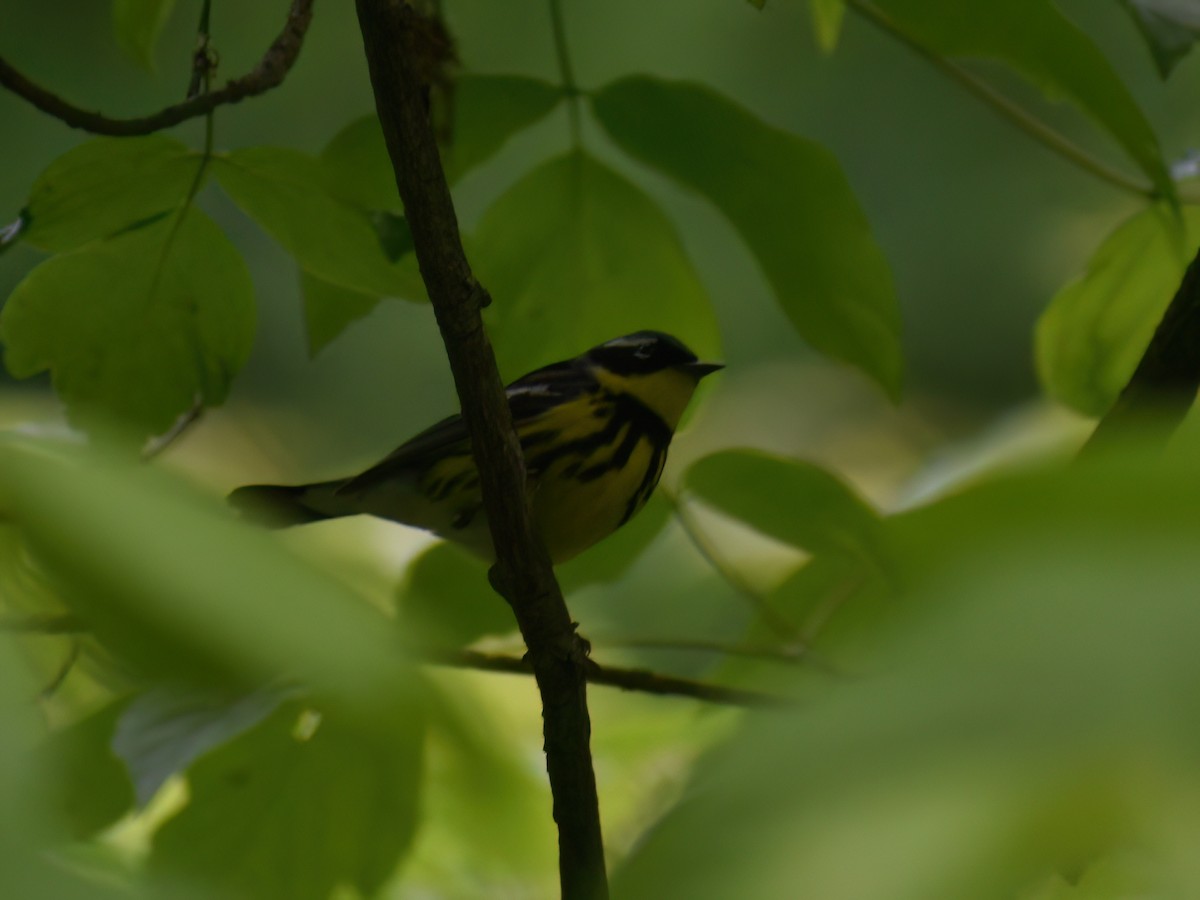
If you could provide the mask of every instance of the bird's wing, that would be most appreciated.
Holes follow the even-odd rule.
[[[438,459],[470,452],[467,429],[461,415],[454,415],[440,421],[407,441],[378,463],[342,484],[337,490],[337,494],[350,494],[360,492],[389,479],[423,469]],[[532,422],[566,401],[596,389],[597,382],[587,366],[575,359],[535,370],[509,385],[506,392],[518,433],[522,433],[522,426]]]

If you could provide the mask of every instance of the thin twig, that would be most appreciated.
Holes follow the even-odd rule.
[[[623,690],[657,695],[686,697],[712,703],[745,707],[775,707],[787,705],[790,701],[782,696],[718,685],[659,674],[648,670],[603,666],[589,659],[585,666],[587,680],[591,683],[619,688]],[[464,650],[441,653],[428,659],[435,665],[492,672],[527,675],[532,674],[532,667],[526,659],[513,656],[487,654],[475,651]]]
[[[0,85],[26,100],[42,111],[72,127],[96,134],[121,137],[147,135],[208,113],[220,106],[239,102],[244,99],[265,93],[281,84],[297,59],[311,20],[313,0],[293,0],[285,26],[252,71],[218,89],[168,107],[148,116],[120,119],[85,110],[66,101],[30,80],[0,57]]]
[[[568,122],[573,146],[578,147],[582,146],[582,129],[579,90],[576,83],[567,42],[561,0],[548,0],[556,55],[562,87],[567,98]]]
[[[564,900],[603,900],[608,894],[597,794],[589,744],[591,727],[586,702],[586,649],[575,631],[547,554],[530,516],[522,456],[493,352],[479,312],[491,299],[475,278],[465,255],[429,112],[429,75],[422,76],[422,62],[432,54],[428,38],[437,28],[403,0],[355,0],[378,114],[411,231],[415,253],[446,349],[480,478],[483,501],[497,560],[490,573],[492,584],[511,606],[524,639],[542,700],[546,759],[559,838],[559,872]]]
[[[1042,144],[1078,167],[1120,189],[1143,197],[1156,198],[1159,192],[1155,187],[1128,176],[1103,162],[1004,96],[982,80],[927,46],[868,0],[846,0],[846,5],[865,19],[909,48],[959,84],[1011,123]]]

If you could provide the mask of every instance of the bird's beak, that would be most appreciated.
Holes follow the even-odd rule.
[[[698,380],[710,374],[725,368],[724,364],[713,362],[696,361],[684,364],[681,368],[689,373]]]

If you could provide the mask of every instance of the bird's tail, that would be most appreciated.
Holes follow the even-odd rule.
[[[355,510],[349,508],[341,509],[335,499],[335,491],[344,481],[333,481],[294,486],[278,485],[252,485],[236,488],[227,499],[244,517],[267,527],[282,528],[353,514]]]

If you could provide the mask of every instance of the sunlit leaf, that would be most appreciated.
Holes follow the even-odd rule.
[[[687,487],[723,513],[739,519],[767,535],[812,553],[831,552],[872,558],[879,554],[880,522],[876,513],[837,478],[817,466],[799,460],[782,458],[751,450],[731,450],[711,455],[695,462],[684,476]]]
[[[876,5],[900,28],[933,51],[954,58],[990,59],[1003,63],[1038,88],[1050,99],[1067,99],[1116,140],[1146,174],[1162,197],[1175,198],[1176,193],[1156,136],[1147,119],[1104,55],[1084,34],[1059,12],[1052,0],[978,0],[971,5],[971,15],[964,15],[958,0],[877,0]]]
[[[510,380],[540,365],[576,355],[591,346],[632,331],[655,329],[675,334],[702,357],[717,353],[717,324],[705,293],[672,225],[650,198],[623,177],[582,152],[573,152],[540,166],[500,197],[485,215],[476,234],[472,256],[481,282],[487,286],[495,301],[485,313],[503,374]]]
[[[1200,211],[1189,207],[1182,210],[1186,236],[1181,233],[1179,219],[1161,207],[1151,207],[1127,219],[1099,246],[1082,276],[1059,291],[1041,317],[1036,329],[1036,359],[1039,376],[1049,396],[1086,414],[1097,416],[1104,413],[1127,383],[1174,294],[1200,236]]]
[[[261,688],[248,693],[230,694],[179,685],[162,685],[147,690],[123,705],[114,728],[110,726],[107,743],[124,764],[133,782],[138,804],[145,806],[170,776],[180,773],[199,757],[256,725],[272,713],[286,697],[280,688]]]
[[[318,161],[300,152],[282,148],[260,147],[241,150],[214,160],[214,171],[222,186],[239,205],[294,256],[305,271],[339,287],[372,295],[418,299],[424,295],[415,287],[408,271],[391,262],[367,213],[328,192]]]
[[[175,0],[113,0],[112,10],[114,27],[118,44],[125,53],[149,71],[154,69],[153,53],[163,28],[175,5]]]
[[[67,254],[53,257],[34,269],[14,290],[0,314],[0,335],[5,345],[5,364],[12,375],[23,379],[49,369],[57,392],[76,421],[88,421],[101,413],[142,434],[162,433],[198,400],[209,406],[224,401],[232,380],[249,355],[254,329],[253,287],[245,263],[218,227],[199,210],[189,209],[181,219],[173,215]]]
[[[60,156],[45,169],[34,184],[26,209],[29,225],[23,236],[32,244],[45,250],[64,251],[73,249],[95,239],[109,237],[137,223],[179,207],[198,171],[200,157],[177,140],[159,134],[142,137],[93,139]]]
[[[1165,79],[1171,74],[1177,64],[1189,53],[1200,34],[1200,8],[1191,0],[1122,0],[1122,4],[1129,10],[1149,48],[1161,76]]]
[[[809,0],[817,39],[818,45],[825,53],[832,53],[836,48],[840,35],[845,12],[845,0]]]
[[[220,891],[220,896],[273,900],[326,900],[338,884],[350,884],[364,895],[373,895],[402,860],[417,831],[424,726],[418,721],[409,722],[403,741],[372,742],[327,714],[311,724],[298,719],[297,706],[289,705],[255,728],[201,759],[189,772],[190,802],[155,834],[150,861],[151,870],[186,876]]]
[[[314,356],[344,331],[349,324],[368,315],[380,301],[381,297],[341,287],[319,278],[307,272],[301,272],[301,287],[303,295],[306,331],[310,356]]]
[[[127,705],[125,701],[115,701],[81,720],[51,734],[41,753],[46,770],[46,779],[52,794],[51,802],[74,837],[84,838],[111,824],[133,807],[134,789],[125,768],[113,752],[111,744],[117,722]]]
[[[701,85],[636,76],[610,84],[593,95],[593,109],[610,136],[628,153],[709,199],[726,216],[758,260],[782,308],[802,336],[819,351],[857,366],[877,381],[893,398],[899,394],[902,376],[899,315],[888,265],[835,157],[823,147],[760,121],[739,105]]]

